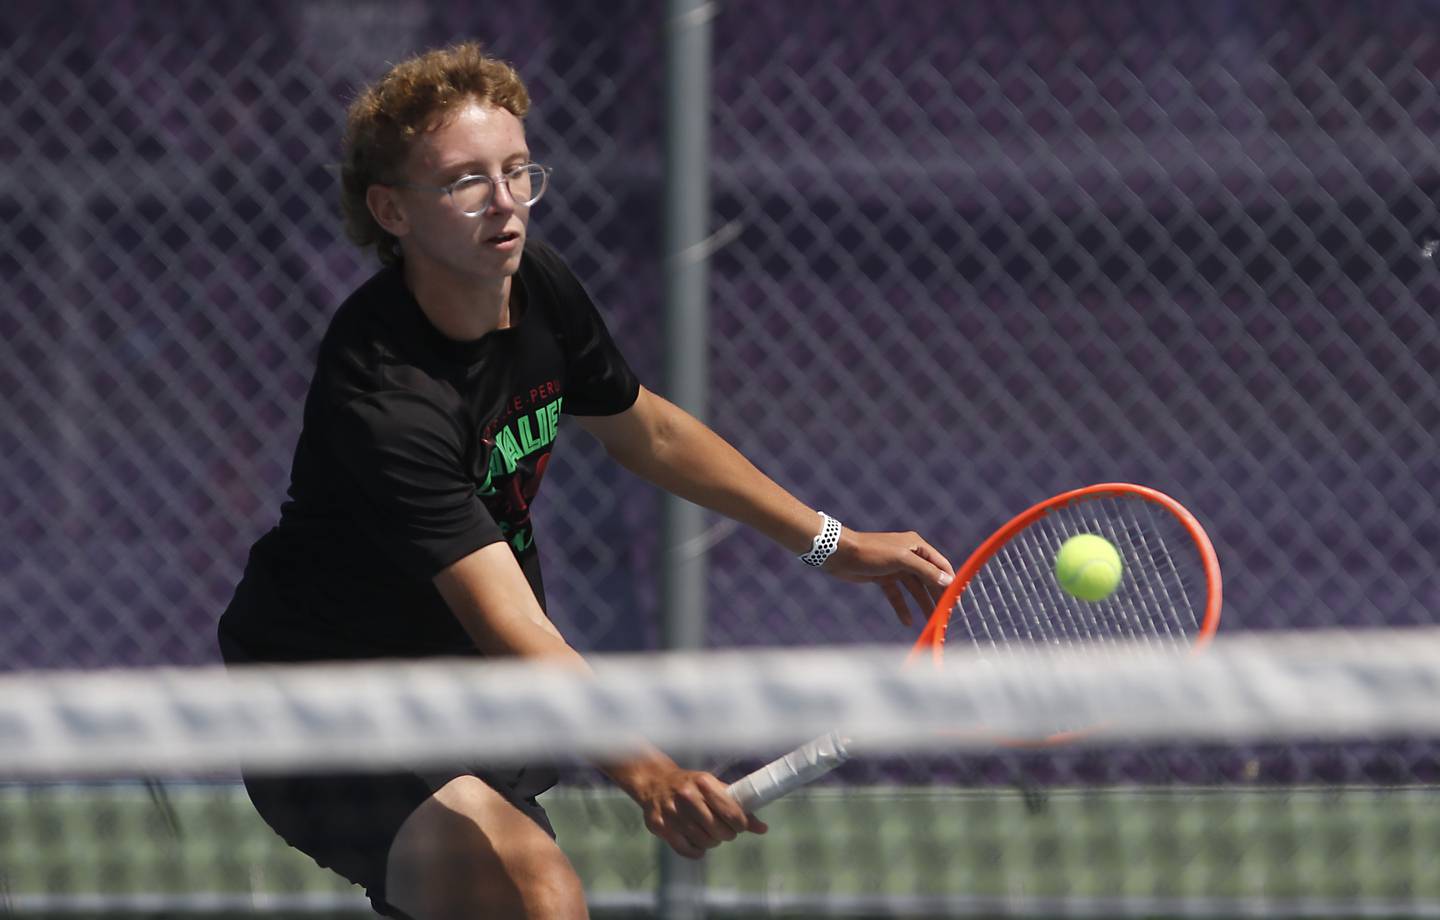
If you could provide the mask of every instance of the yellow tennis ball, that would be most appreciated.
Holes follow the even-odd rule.
[[[1055,573],[1060,585],[1067,593],[1086,601],[1099,601],[1111,595],[1121,583],[1123,568],[1118,550],[1107,540],[1095,534],[1080,534],[1071,537],[1063,543],[1055,558]]]

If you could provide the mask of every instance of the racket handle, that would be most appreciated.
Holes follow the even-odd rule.
[[[767,764],[730,785],[728,789],[746,811],[751,813],[796,789],[830,772],[848,760],[847,739],[832,731]]]

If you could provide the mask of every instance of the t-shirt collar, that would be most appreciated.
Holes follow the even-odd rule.
[[[391,289],[397,316],[403,318],[403,323],[425,349],[451,362],[463,364],[472,364],[484,357],[495,343],[505,342],[517,332],[525,316],[522,312],[515,323],[505,328],[493,330],[477,339],[469,341],[458,341],[445,335],[431,323],[413,294],[404,281],[403,268],[397,265],[389,268],[387,283]],[[522,271],[516,273],[512,282],[512,303],[524,298]],[[522,254],[522,270],[526,259]]]

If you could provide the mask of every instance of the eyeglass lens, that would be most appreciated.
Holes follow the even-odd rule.
[[[543,168],[535,163],[513,169],[503,175],[510,194],[518,205],[527,206],[536,202],[544,192],[547,178]],[[452,187],[452,196],[457,207],[468,215],[480,214],[490,206],[494,193],[494,182],[486,176],[473,176]]]

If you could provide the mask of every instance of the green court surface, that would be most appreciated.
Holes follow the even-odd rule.
[[[1039,795],[1007,790],[821,787],[781,800],[764,813],[772,831],[722,847],[704,860],[711,916],[998,916],[1440,916],[1440,788],[1200,788],[1055,790]],[[168,784],[161,795],[141,784],[0,786],[0,915],[29,918],[68,916],[370,916],[357,889],[285,846],[255,817],[242,790],[232,784]],[[584,880],[597,914],[644,916],[657,885],[656,846],[630,802],[610,789],[561,788],[544,796],[563,845]]]

